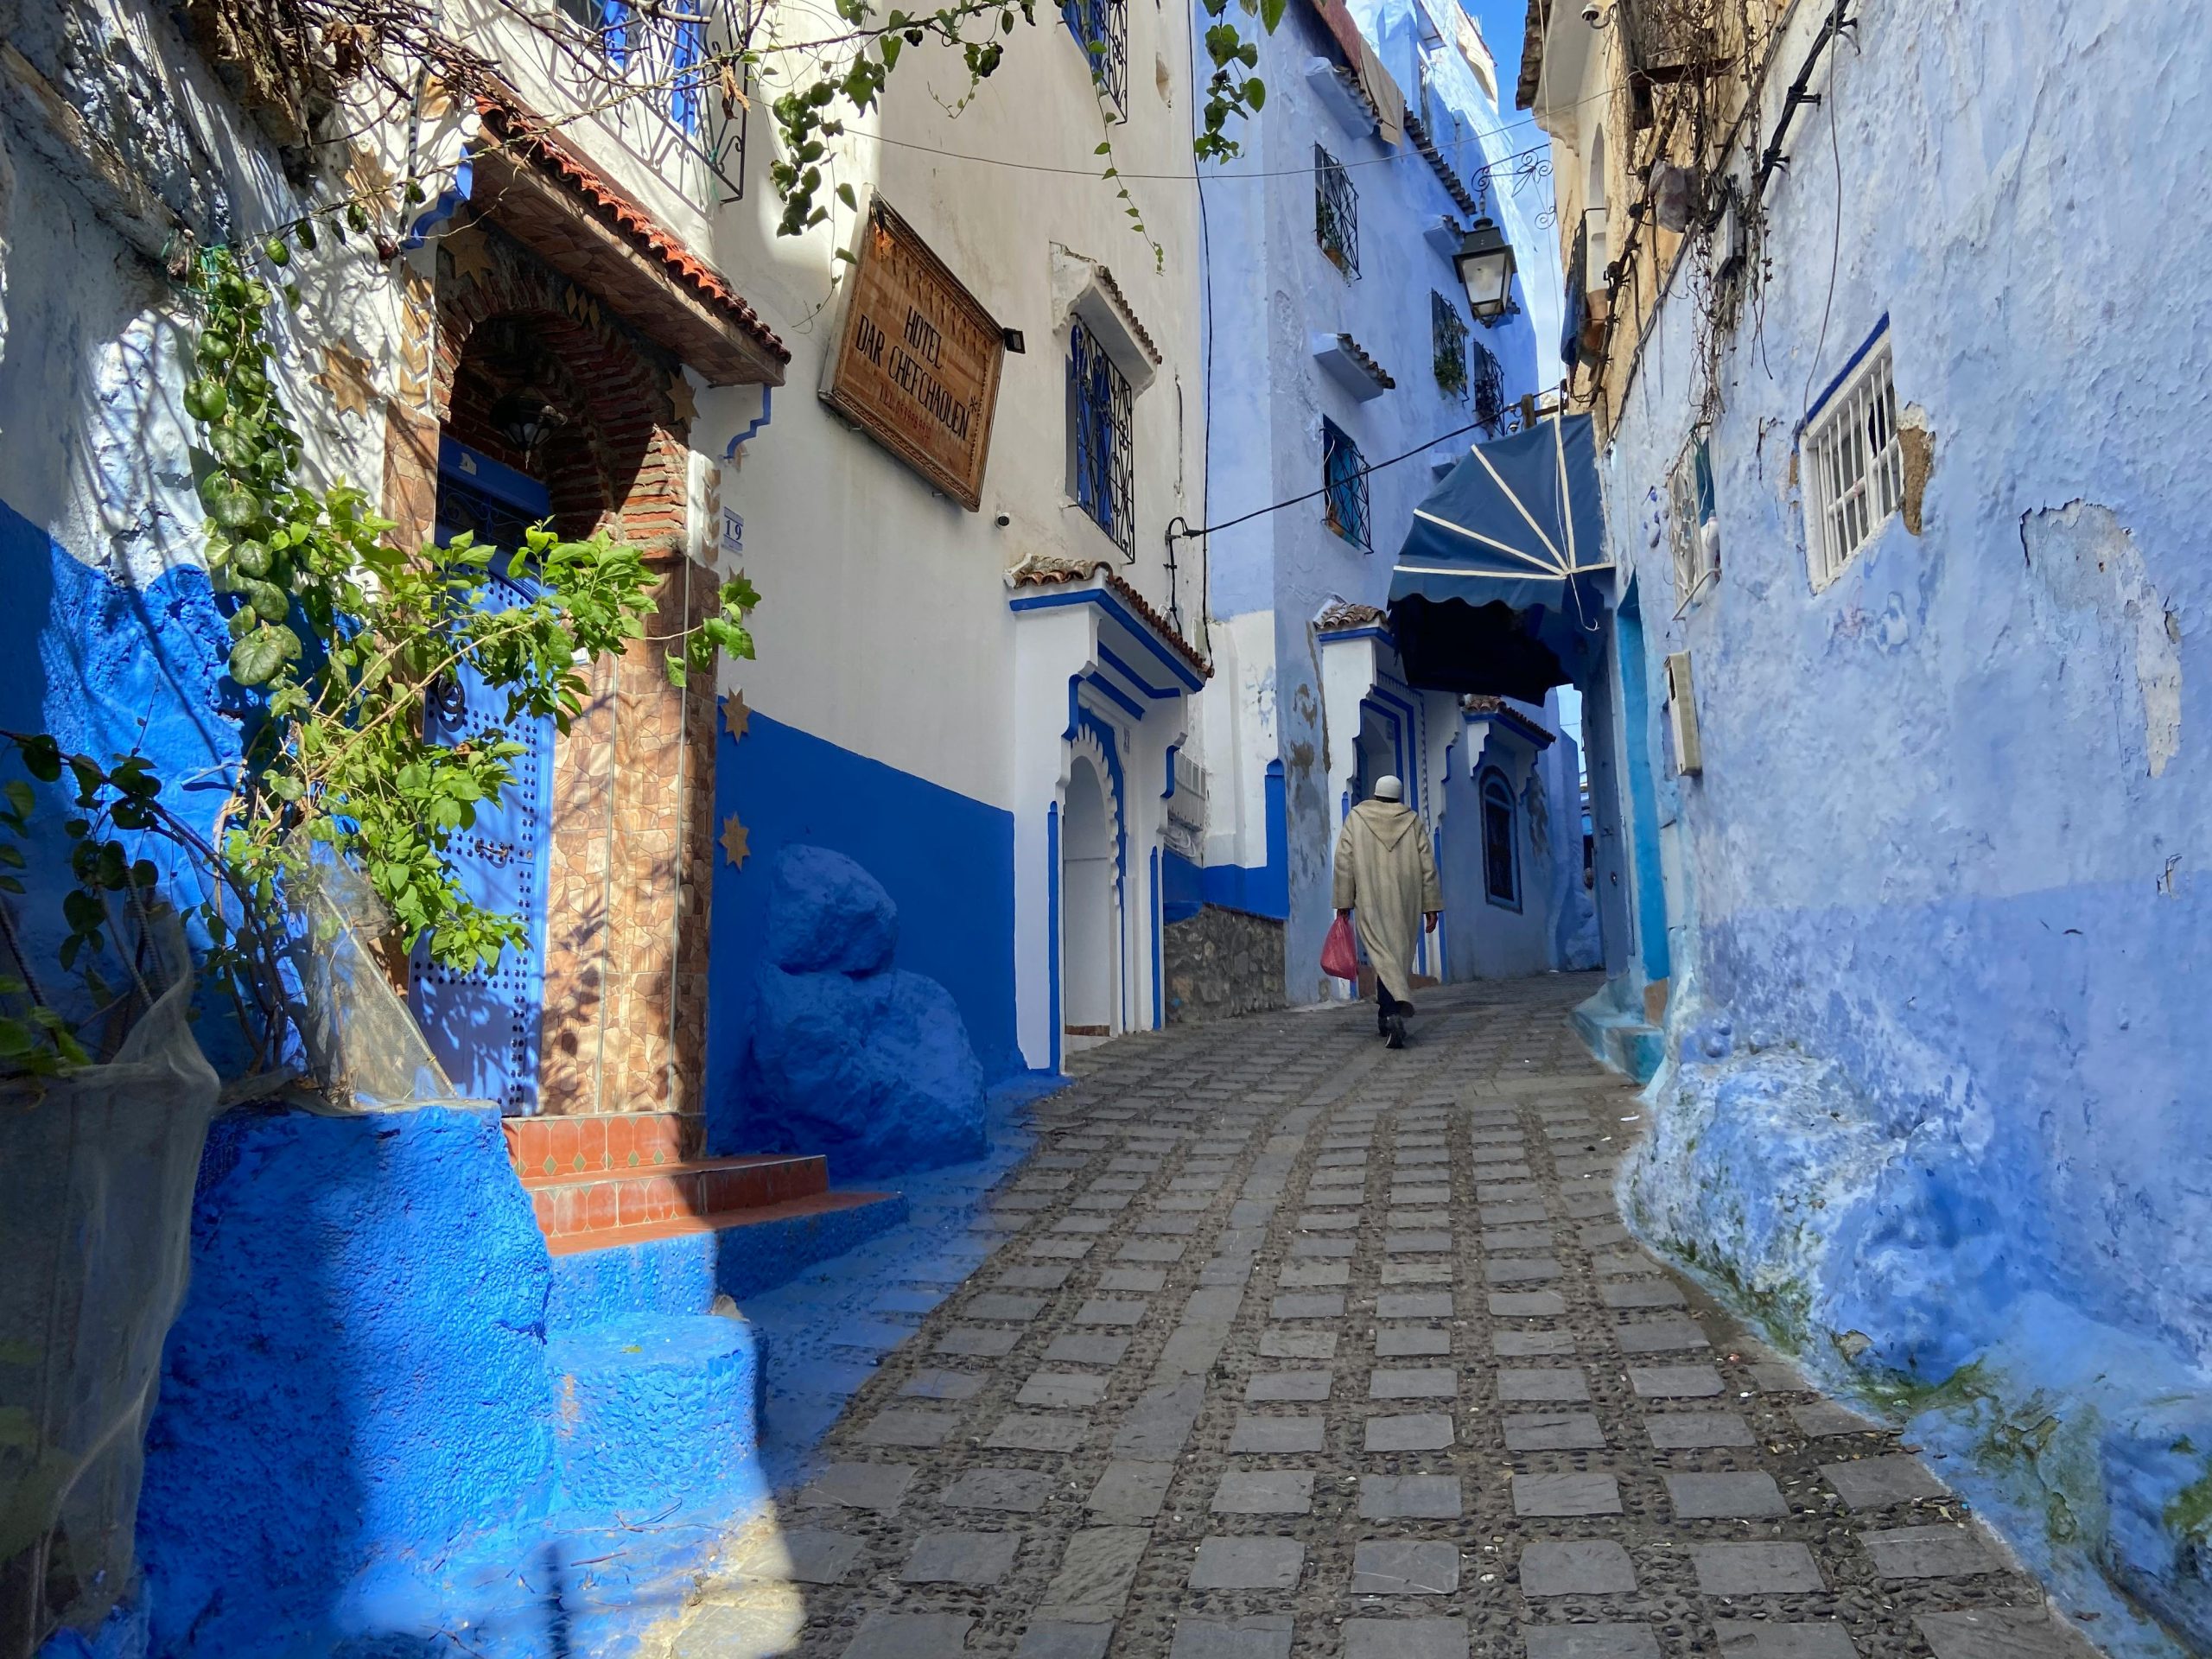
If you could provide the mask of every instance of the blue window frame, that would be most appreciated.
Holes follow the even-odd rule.
[[[1125,554],[1133,556],[1134,539],[1132,442],[1133,391],[1127,378],[1079,318],[1071,322],[1067,372],[1068,487],[1077,503]]]
[[[1503,773],[1494,768],[1484,771],[1481,781],[1481,812],[1485,897],[1491,904],[1517,911],[1521,908],[1518,879],[1516,808],[1512,791]]]
[[[674,10],[661,5],[649,6],[641,18],[635,0],[557,0],[562,10],[583,28],[595,34],[609,63],[618,71],[626,69],[633,57],[639,59],[640,72],[648,76],[664,72],[668,79],[660,89],[671,120],[683,134],[696,135],[702,120],[704,73],[700,67],[707,54],[707,21],[696,7]]]
[[[1088,57],[1094,80],[1109,99],[1117,111],[1126,112],[1128,106],[1128,25],[1126,0],[1063,0],[1062,15],[1070,30]]]
[[[1365,553],[1372,550],[1369,525],[1369,488],[1363,457],[1356,442],[1332,421],[1323,419],[1325,521],[1330,530]]]

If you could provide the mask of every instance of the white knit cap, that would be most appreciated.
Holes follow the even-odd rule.
[[[1402,780],[1395,775],[1385,775],[1376,779],[1373,790],[1373,798],[1402,803],[1403,797],[1403,785]]]

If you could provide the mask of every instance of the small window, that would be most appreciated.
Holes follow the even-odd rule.
[[[1129,382],[1079,318],[1071,322],[1067,376],[1067,425],[1069,488],[1077,503],[1126,554],[1134,549],[1132,448],[1133,393]]]
[[[1314,154],[1317,239],[1324,253],[1346,276],[1356,277],[1359,275],[1357,197],[1346,168],[1318,143]]]
[[[1517,910],[1520,906],[1516,839],[1516,810],[1512,792],[1503,773],[1492,768],[1484,773],[1481,785],[1482,825],[1485,895],[1491,904]]]
[[[1481,341],[1473,341],[1472,399],[1475,419],[1489,435],[1497,436],[1504,419],[1505,404],[1502,365],[1494,353]]]
[[[1358,447],[1348,435],[1325,416],[1323,423],[1325,498],[1325,521],[1332,531],[1364,552],[1371,550],[1369,529],[1369,488],[1363,457]]]
[[[1126,0],[1064,0],[1061,11],[1068,27],[1088,56],[1094,80],[1121,113],[1128,110],[1128,25]]]
[[[1807,501],[1808,575],[1815,592],[1827,587],[1903,505],[1903,467],[1891,350],[1885,337],[1840,382],[1807,429],[1802,448],[1809,482]]]
[[[1677,595],[1685,606],[1719,573],[1719,547],[1709,448],[1706,435],[1694,436],[1673,469],[1669,481],[1671,544]]]
[[[1469,395],[1468,327],[1454,305],[1442,293],[1432,289],[1432,316],[1433,371],[1438,386],[1448,396],[1463,400]]]

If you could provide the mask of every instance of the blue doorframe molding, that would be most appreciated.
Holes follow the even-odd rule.
[[[1150,905],[1152,983],[1152,1029],[1158,1030],[1164,1027],[1164,999],[1162,980],[1163,948],[1162,931],[1163,925],[1160,880],[1161,860],[1160,849],[1154,848],[1150,854]]]
[[[1204,873],[1204,896],[1207,905],[1286,922],[1289,915],[1286,786],[1283,764],[1279,757],[1269,760],[1262,786],[1267,853],[1266,864],[1257,867],[1207,865]]]
[[[1063,1036],[1061,938],[1061,867],[1058,803],[1053,802],[1047,807],[1048,876],[1048,938],[1049,1067],[1055,1075],[1062,1071],[1062,1039]]]
[[[1618,667],[1623,700],[1624,728],[1621,743],[1628,764],[1630,867],[1638,950],[1646,985],[1665,981],[1671,976],[1671,963],[1659,844],[1659,811],[1651,761],[1653,736],[1639,594],[1632,582],[1617,610]]]

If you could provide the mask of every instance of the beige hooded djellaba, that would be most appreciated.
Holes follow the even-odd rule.
[[[1428,834],[1418,814],[1399,802],[1369,798],[1353,808],[1341,832],[1335,855],[1334,908],[1353,910],[1358,938],[1382,983],[1397,1001],[1411,1001],[1413,959],[1424,912],[1441,911],[1440,886]]]

